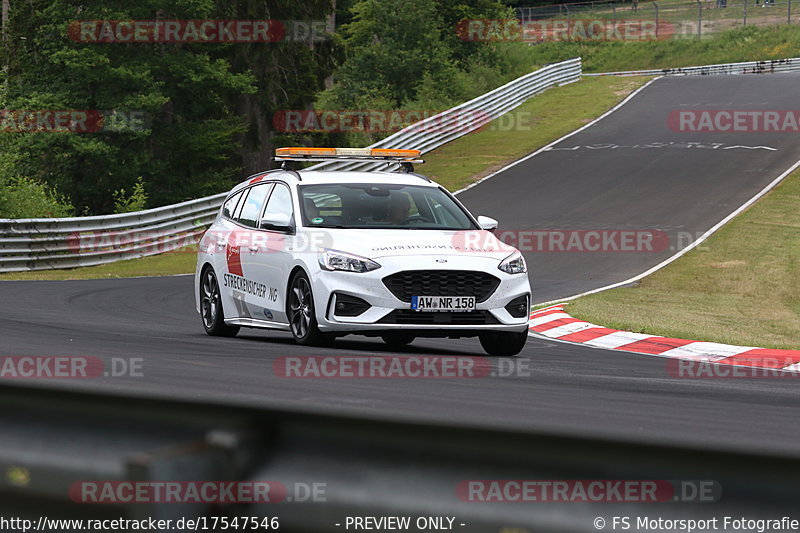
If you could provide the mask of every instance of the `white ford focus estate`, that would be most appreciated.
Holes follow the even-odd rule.
[[[405,345],[420,337],[476,337],[489,355],[508,356],[519,354],[526,342],[531,292],[525,260],[519,251],[497,240],[492,233],[498,222],[487,217],[473,217],[447,189],[412,171],[420,152],[413,150],[288,148],[278,150],[276,159],[284,161],[284,168],[254,175],[231,190],[217,217],[200,242],[195,279],[196,306],[208,335],[234,336],[242,326],[290,331],[298,344],[324,345],[345,334],[379,336],[390,345]],[[401,165],[401,171],[339,171],[293,170],[298,161],[323,160],[382,161]]]

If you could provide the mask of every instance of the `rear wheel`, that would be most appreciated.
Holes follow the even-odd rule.
[[[323,333],[319,330],[316,318],[311,285],[305,273],[299,272],[292,280],[290,286],[287,312],[289,319],[291,332],[296,342],[301,345],[323,346],[330,345],[336,337]]]
[[[407,333],[399,332],[394,332],[381,335],[382,340],[388,345],[393,346],[402,346],[407,345],[411,343],[415,340],[415,336]]]
[[[207,334],[213,336],[221,336],[232,337],[236,335],[240,328],[237,326],[230,326],[225,323],[220,291],[216,276],[212,268],[208,266],[202,273],[200,287],[200,304],[202,323]]]
[[[481,345],[488,354],[492,356],[500,356],[505,357],[517,355],[524,347],[528,337],[527,330],[519,333],[515,332],[510,333],[506,332],[494,332],[481,334],[479,337]]]

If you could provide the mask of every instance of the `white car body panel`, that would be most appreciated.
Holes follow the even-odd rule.
[[[288,330],[286,303],[289,278],[296,269],[302,269],[308,275],[313,291],[316,317],[320,331],[341,334],[353,333],[374,334],[384,331],[413,329],[424,336],[426,331],[435,336],[484,331],[523,331],[527,329],[528,316],[515,318],[504,308],[511,300],[531,293],[527,273],[509,274],[497,268],[501,262],[517,250],[501,243],[489,232],[481,230],[457,231],[393,229],[327,228],[303,226],[297,187],[310,184],[351,183],[397,184],[433,187],[440,187],[415,175],[390,172],[334,172],[300,171],[301,182],[295,173],[277,170],[251,178],[233,188],[230,196],[254,184],[277,183],[287,186],[291,192],[296,225],[294,234],[245,227],[224,217],[221,209],[215,221],[200,241],[195,279],[195,293],[198,312],[200,275],[206,264],[213,267],[219,281],[226,324]],[[489,312],[494,320],[487,324],[399,324],[378,322],[396,310],[410,310],[411,304],[396,297],[383,282],[383,278],[395,273],[410,270],[441,271],[447,270],[474,271],[490,274],[501,281],[490,297],[476,303],[476,310]],[[380,264],[380,268],[367,272],[330,271],[322,268],[318,258],[325,249],[366,257]],[[337,316],[333,313],[334,292],[359,297],[372,306],[360,315],[351,317]]]

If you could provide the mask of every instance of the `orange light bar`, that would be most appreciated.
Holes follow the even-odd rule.
[[[420,155],[420,151],[411,149],[355,148],[327,148],[305,147],[287,147],[285,148],[278,148],[276,151],[276,157],[295,157],[299,156],[322,157],[326,156],[345,157],[366,157],[387,158],[410,159],[418,158]]]
[[[327,156],[336,155],[336,148],[326,148],[304,147],[287,147],[285,148],[279,148],[275,151],[277,156]]]
[[[386,149],[376,148],[371,150],[371,155],[381,157],[393,157],[416,158],[420,156],[420,150],[412,149]]]

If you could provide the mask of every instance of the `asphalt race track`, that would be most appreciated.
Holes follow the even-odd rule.
[[[677,246],[685,245],[729,214],[800,159],[800,145],[792,133],[694,133],[674,131],[668,127],[669,112],[688,110],[785,110],[797,107],[799,77],[795,75],[768,76],[726,76],[660,78],[611,115],[544,152],[461,194],[459,198],[475,213],[496,217],[502,230],[662,230],[670,236],[670,246],[659,252],[566,253],[562,252],[527,253],[535,301],[541,302],[572,295],[633,277],[674,254]]]
[[[554,343],[532,338],[519,358],[491,360],[497,372],[514,364],[522,371],[511,377],[494,376],[477,379],[334,380],[280,378],[272,371],[275,358],[288,355],[484,354],[476,340],[420,340],[401,352],[388,351],[382,343],[359,337],[338,340],[335,349],[295,347],[288,334],[243,330],[236,339],[206,337],[193,307],[192,276],[55,282],[1,282],[0,355],[77,355],[110,358],[141,358],[143,376],[42,382],[42,386],[109,390],[129,394],[273,406],[306,411],[346,413],[385,419],[409,419],[449,424],[515,428],[704,447],[800,455],[794,422],[800,399],[792,379],[679,380],[669,376],[664,359]],[[461,198],[475,213],[498,217],[504,229],[657,229],[668,232],[702,232],[721,220],[800,158],[800,148],[793,134],[695,134],[674,132],[667,127],[667,114],[676,109],[794,109],[797,101],[797,75],[673,78],[659,79],[616,112],[580,133],[463,193]],[[565,296],[633,276],[674,253],[668,249],[655,253],[528,253],[536,301]]]

